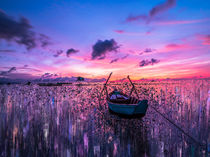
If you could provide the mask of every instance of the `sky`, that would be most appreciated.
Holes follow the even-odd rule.
[[[206,0],[118,0],[57,0],[0,0],[0,77],[17,79],[32,79],[46,76],[54,78],[59,77],[65,77],[80,76],[90,78],[102,78],[107,77],[110,72],[113,72],[113,79],[120,79],[129,75],[134,79],[139,79],[146,78],[150,79],[210,77],[210,2]]]

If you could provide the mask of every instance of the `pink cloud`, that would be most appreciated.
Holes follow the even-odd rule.
[[[209,19],[201,19],[197,20],[172,20],[162,21],[154,22],[154,24],[161,25],[170,25],[185,24],[200,23],[202,22],[209,21]]]
[[[172,51],[184,49],[191,48],[191,46],[187,44],[178,44],[173,43],[166,45],[163,49],[163,51],[168,51],[166,52],[171,51]]]
[[[123,30],[114,30],[114,32],[121,34],[125,33],[125,31]]]
[[[197,35],[197,37],[198,39],[203,41],[203,43],[201,44],[206,45],[210,45],[210,34],[208,35]]]
[[[146,32],[146,35],[150,35],[152,31],[150,30]]]
[[[132,36],[139,36],[148,35],[152,32],[150,31],[149,33],[149,31],[145,33],[141,32],[129,32],[122,30],[114,30],[115,33],[127,35]]]

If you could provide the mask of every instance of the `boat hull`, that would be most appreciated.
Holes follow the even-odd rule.
[[[113,103],[109,101],[107,101],[109,108],[109,109],[115,113],[116,113],[124,115],[139,115],[137,114],[145,115],[148,107],[148,101],[146,100],[142,100],[141,102],[140,100],[138,104],[119,104]]]

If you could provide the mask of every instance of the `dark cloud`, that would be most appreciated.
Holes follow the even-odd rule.
[[[152,17],[158,14],[171,8],[175,6],[176,2],[176,0],[165,0],[167,1],[163,3],[156,6],[152,8],[152,11],[151,9],[149,15]]]
[[[41,46],[41,47],[45,47],[52,44],[50,41],[50,38],[47,36],[43,34],[39,34],[39,39]]]
[[[68,58],[71,54],[74,54],[80,51],[78,50],[76,50],[72,48],[70,49],[68,49],[66,53],[66,54]]]
[[[156,50],[154,49],[148,48],[147,47],[144,51],[139,53],[139,55],[142,55],[146,53],[150,53]]]
[[[110,65],[111,64],[120,60],[120,59],[123,60],[125,59],[130,55],[128,54],[124,56],[123,57],[114,59],[110,61]]]
[[[49,39],[48,37],[42,34],[38,34],[33,31],[30,22],[24,17],[22,17],[18,20],[16,20],[9,16],[7,14],[0,10],[0,39],[3,39],[10,42],[12,41],[15,42],[20,45],[24,45],[29,51],[31,49],[39,46],[44,47],[50,44]]]
[[[15,71],[16,71],[16,67],[12,67],[7,71],[2,71],[0,72],[0,76],[5,76]]]
[[[144,51],[145,53],[149,53],[153,51],[151,48],[146,48]]]
[[[175,6],[176,4],[176,0],[166,0],[164,3],[157,5],[150,10],[149,15],[135,15],[137,16],[130,15],[126,20],[126,22],[130,22],[142,20],[147,22],[147,23],[151,21],[152,18],[160,13],[165,11]]]
[[[48,77],[53,75],[49,73],[45,73],[40,77]]]
[[[57,76],[57,74],[46,73],[42,75],[41,78],[44,79],[51,78]]]
[[[110,64],[118,61],[120,59],[118,58],[112,60],[111,59]]]
[[[119,45],[117,43],[114,39],[109,39],[111,40],[107,40],[101,41],[103,40],[99,40],[93,45],[92,50],[93,48],[92,55],[92,60],[97,59],[103,59],[105,58],[107,53],[113,51],[117,52],[117,50],[119,47]]]
[[[60,56],[63,52],[63,50],[57,50],[56,54],[52,56],[56,57]]]
[[[154,59],[153,58],[150,60],[142,60],[139,64],[140,67],[149,66],[147,65],[152,65],[156,64],[160,62],[160,60]]]

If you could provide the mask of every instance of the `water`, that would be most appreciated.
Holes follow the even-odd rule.
[[[149,107],[146,116],[142,118],[128,119],[117,116],[109,113],[106,103],[103,98],[99,104],[98,98],[103,84],[90,84],[86,86],[70,85],[72,86],[45,87],[20,85],[0,86],[0,157],[31,157],[35,156],[39,157],[44,156],[74,157],[93,156],[133,157],[137,156],[152,157],[195,157],[199,156],[208,157],[210,149],[209,118],[210,95],[207,94],[210,88],[209,80],[187,80],[189,81],[141,82],[137,82],[136,87],[141,98],[145,98],[149,100]],[[116,87],[127,93],[131,87],[128,82],[119,84],[111,84],[108,88],[109,91]],[[161,116],[162,113],[165,117]]]

